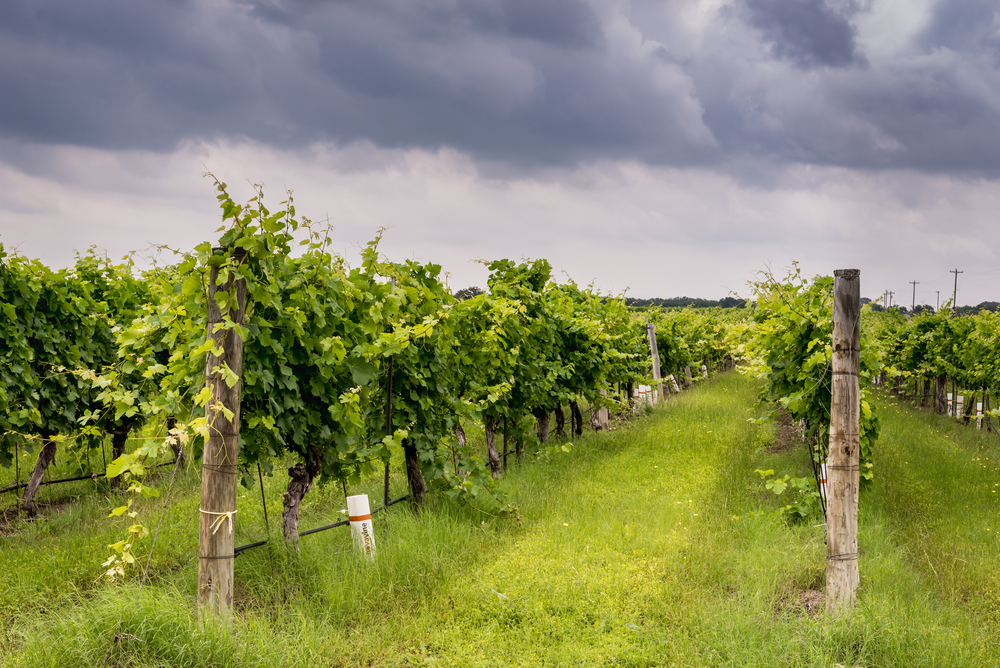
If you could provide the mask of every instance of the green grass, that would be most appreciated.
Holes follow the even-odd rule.
[[[793,525],[774,513],[780,502],[764,490],[754,468],[803,475],[808,469],[804,447],[772,453],[773,429],[747,421],[761,411],[754,404],[757,386],[735,373],[706,381],[647,415],[575,441],[571,453],[543,456],[511,471],[502,483],[523,521],[434,501],[417,516],[401,505],[376,518],[378,561],[369,565],[356,557],[344,528],[302,538],[300,556],[291,555],[279,542],[247,553],[236,561],[237,613],[229,629],[199,623],[194,607],[198,480],[196,470],[180,474],[154,560],[153,582],[140,592],[134,584],[110,586],[100,580],[100,562],[120,529],[104,516],[116,499],[78,491],[73,503],[50,508],[41,522],[10,522],[0,545],[0,664],[7,666],[100,666],[111,648],[108,665],[157,666],[959,666],[1000,666],[1000,649],[994,639],[1000,590],[993,566],[1000,560],[1000,524],[993,515],[1000,493],[999,441],[991,436],[886,399],[879,400],[884,427],[876,455],[876,483],[861,496],[861,588],[854,612],[848,619],[806,614],[800,603],[802,593],[823,587],[825,550],[820,517]],[[300,526],[306,528],[340,518],[344,491],[332,484],[309,492]],[[237,544],[265,536],[258,489],[240,491]],[[273,531],[277,529],[283,479],[264,479]],[[349,490],[381,498],[375,477]]]

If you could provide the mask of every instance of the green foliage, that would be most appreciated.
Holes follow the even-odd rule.
[[[769,272],[764,272],[761,280],[751,286],[757,302],[753,312],[754,321],[741,352],[749,359],[746,371],[764,378],[766,382],[761,399],[778,404],[788,412],[793,421],[804,420],[808,442],[818,445],[813,450],[816,464],[825,461],[828,450],[831,397],[830,373],[832,361],[832,277],[822,277],[806,280],[797,266],[780,282]],[[873,448],[878,437],[880,422],[869,401],[866,389],[879,369],[880,361],[869,333],[862,329],[861,373],[860,456],[862,487],[873,481]]]
[[[783,501],[788,500],[787,504],[781,507],[778,512],[796,521],[815,516],[821,512],[820,493],[816,487],[815,479],[811,476],[795,477],[787,475],[777,477],[773,469],[764,470],[754,469],[764,483],[765,488]]]
[[[886,312],[867,314],[866,322],[878,333],[875,339],[887,376],[892,379],[951,377],[962,387],[971,389],[1000,387],[1000,315],[987,309],[973,315],[950,317],[947,310],[906,317],[894,310]]]
[[[136,358],[138,368],[157,388],[144,408],[150,414],[184,417],[187,412],[203,409],[213,398],[212,386],[221,381],[233,385],[238,377],[223,363],[201,388],[207,356],[215,344],[207,337],[208,281],[213,268],[218,270],[218,286],[225,287],[233,275],[246,285],[246,312],[242,324],[232,320],[238,306],[236,295],[219,288],[215,295],[223,320],[216,330],[239,334],[243,340],[240,458],[244,464],[265,461],[287,451],[295,453],[313,474],[343,478],[371,466],[372,457],[385,456],[385,445],[368,443],[364,414],[373,378],[384,355],[400,347],[405,333],[386,334],[395,304],[387,302],[388,288],[377,280],[373,261],[353,270],[327,250],[330,239],[307,221],[298,221],[290,196],[274,214],[265,206],[262,191],[246,205],[236,205],[221,182],[216,182],[225,225],[216,246],[206,242],[181,255],[178,263],[158,276],[154,300],[119,340],[123,358]],[[195,417],[190,426],[204,438],[207,427]]]
[[[109,351],[112,347],[117,304],[112,295],[104,294],[100,263],[92,254],[80,259],[75,270],[52,271],[40,262],[19,256],[7,256],[0,245],[0,307],[4,311],[0,323],[0,462],[10,466],[12,446],[20,439],[30,444],[40,441],[65,441],[78,433],[78,419],[91,402],[91,386],[79,370],[107,363]]]
[[[493,481],[481,459],[470,445],[461,446],[455,436],[460,418],[475,413],[472,397],[457,392],[463,381],[479,373],[478,365],[488,361],[479,355],[474,365],[470,356],[480,352],[459,347],[459,333],[463,320],[484,296],[470,297],[459,306],[440,279],[441,266],[433,264],[422,265],[413,261],[400,264],[384,263],[379,266],[379,274],[395,279],[395,285],[391,290],[391,330],[399,345],[382,353],[392,355],[392,430],[415,448],[423,477],[452,500],[471,500],[485,491],[495,493]],[[372,433],[377,435],[384,424],[383,411],[373,411]],[[381,456],[388,458],[388,449]],[[381,376],[380,385],[387,379]]]
[[[665,377],[672,374],[680,375],[685,367],[691,366],[695,372],[704,364],[708,369],[715,369],[721,366],[725,359],[736,357],[738,341],[736,334],[738,327],[751,315],[744,309],[725,309],[717,308],[699,309],[689,307],[685,308],[648,312],[649,321],[654,324],[661,367],[661,375]],[[701,377],[696,372],[694,377]]]

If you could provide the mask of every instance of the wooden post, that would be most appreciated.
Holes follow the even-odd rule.
[[[241,381],[243,341],[234,329],[214,331],[223,318],[215,298],[218,288],[218,267],[213,267],[210,274],[208,308],[208,335],[222,351],[218,357],[209,351],[206,362],[206,384],[213,391],[205,412],[210,437],[204,447],[200,515],[198,581],[198,605],[201,612],[226,619],[230,618],[233,599],[234,536],[238,469]],[[223,289],[229,293],[231,306],[229,315],[233,322],[243,324],[245,311],[246,283],[232,275]],[[220,368],[225,363],[238,379],[231,388],[225,380]],[[242,253],[236,252],[233,257],[238,261],[242,260]],[[227,419],[224,408],[232,413],[232,419]]]
[[[609,431],[610,425],[610,413],[608,407],[601,407],[598,412],[598,423],[601,430]],[[601,389],[601,395],[607,397],[607,389]]]
[[[655,335],[655,324],[647,322],[647,336],[651,352],[651,357],[653,373],[654,385],[656,392],[655,403],[662,401],[663,391],[663,383],[661,382],[660,359],[658,353],[657,343]]]
[[[832,360],[832,389],[829,455],[827,470],[827,536],[826,597],[828,610],[835,613],[849,610],[853,604],[859,580],[857,531],[859,482],[860,342],[860,270],[835,270],[833,307]]]

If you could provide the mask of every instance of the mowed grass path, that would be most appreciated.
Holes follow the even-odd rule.
[[[1000,666],[996,633],[1000,522],[994,522],[1000,478],[993,439],[935,416],[919,415],[891,401],[884,402],[884,431],[876,462],[878,483],[862,497],[862,590],[853,616],[839,620],[805,610],[809,590],[823,589],[825,548],[820,518],[792,526],[773,512],[779,503],[761,488],[756,467],[802,476],[808,468],[803,447],[772,453],[773,429],[753,423],[757,385],[734,373],[702,383],[648,415],[575,442],[571,453],[546,456],[514,469],[503,483],[523,522],[437,503],[416,517],[401,508],[378,520],[379,560],[373,566],[356,559],[345,532],[334,531],[304,539],[298,558],[275,546],[247,553],[237,561],[238,613],[230,630],[199,624],[193,610],[195,566],[183,556],[191,549],[190,511],[171,517],[154,585],[137,594],[134,586],[110,588],[80,576],[100,572],[66,525],[64,542],[45,532],[44,548],[75,569],[72,587],[32,580],[30,567],[15,555],[41,554],[30,530],[4,539],[0,567],[26,569],[13,576],[22,592],[46,592],[51,602],[5,600],[0,642],[4,665],[101,665],[117,630],[128,634],[114,648],[108,665],[287,666]],[[181,485],[178,508],[198,503],[194,484]],[[244,522],[253,522],[250,497],[243,494]],[[58,571],[36,567],[39,577],[58,578]]]

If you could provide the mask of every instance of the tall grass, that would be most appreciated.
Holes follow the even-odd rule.
[[[0,593],[0,651],[5,666],[89,666],[102,664],[140,666],[540,666],[1000,666],[1000,653],[993,639],[996,581],[989,566],[1000,557],[990,513],[1000,489],[997,462],[986,436],[884,399],[884,432],[876,455],[877,483],[861,498],[861,592],[853,615],[839,620],[803,607],[823,585],[825,549],[820,517],[793,525],[775,513],[779,502],[762,489],[755,467],[802,475],[808,467],[803,446],[772,453],[773,429],[747,420],[757,414],[755,383],[730,373],[699,385],[638,420],[615,423],[615,430],[575,440],[570,453],[544,456],[511,470],[502,483],[522,522],[484,508],[456,507],[436,501],[416,516],[401,505],[376,518],[378,561],[365,564],[354,552],[345,529],[304,537],[297,556],[277,540],[236,560],[236,613],[229,629],[198,621],[194,608],[197,472],[181,476],[154,562],[154,581],[140,592],[134,583],[109,587],[98,578],[101,549],[115,535],[104,516],[106,501],[87,497],[38,523],[14,525],[0,545],[0,568],[7,586]],[[301,523],[306,528],[339,517],[344,492],[333,485],[310,492]],[[256,489],[241,492],[238,542],[266,535]],[[265,480],[274,534],[282,479]],[[380,498],[377,477],[354,488]]]

